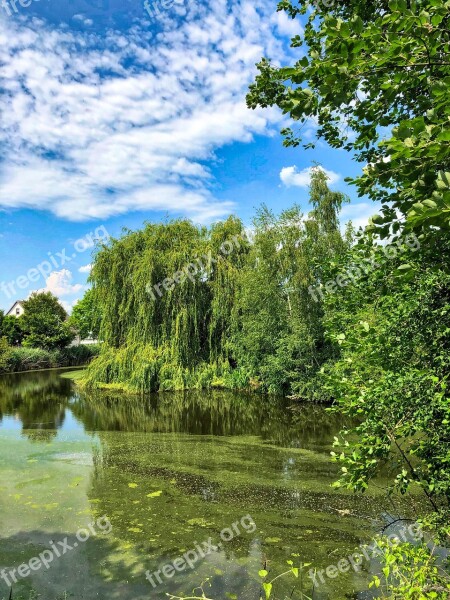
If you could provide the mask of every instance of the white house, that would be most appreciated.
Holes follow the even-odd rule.
[[[23,301],[21,300],[17,300],[13,305],[6,314],[5,316],[13,316],[17,318],[23,315],[25,311],[24,312]]]
[[[98,340],[95,339],[91,336],[85,339],[82,339],[78,334],[72,342],[71,342],[70,346],[74,346],[87,345],[98,344]]]

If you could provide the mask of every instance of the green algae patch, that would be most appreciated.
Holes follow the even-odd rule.
[[[77,370],[65,372],[60,374],[60,377],[74,381],[81,381],[86,374],[86,373],[85,369],[79,369],[81,370]]]

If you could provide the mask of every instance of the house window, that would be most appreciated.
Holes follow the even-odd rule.
[[[20,309],[18,306],[16,309],[16,315],[20,315]]]

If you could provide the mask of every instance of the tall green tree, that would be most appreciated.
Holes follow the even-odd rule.
[[[277,217],[265,207],[258,211],[254,224],[254,239],[247,262],[240,276],[240,285],[235,308],[235,331],[234,346],[239,365],[271,392],[294,394],[301,398],[323,398],[317,386],[316,376],[324,360],[328,357],[329,346],[324,340],[322,299],[316,289],[324,279],[330,262],[338,262],[345,253],[348,243],[340,233],[338,214],[342,205],[347,199],[344,194],[329,189],[326,175],[319,166],[312,169],[310,191],[311,212],[305,217],[297,207],[284,211]]]
[[[21,327],[25,334],[24,344],[25,346],[48,349],[62,348],[66,346],[74,339],[75,335],[74,331],[69,326],[67,313],[56,297],[50,292],[46,292],[40,293],[36,292],[31,295],[29,299],[23,302],[24,313],[21,319]]]
[[[292,19],[306,19],[304,35],[293,38],[292,47],[298,50],[298,59],[293,65],[277,67],[266,57],[258,64],[259,73],[248,95],[248,105],[252,108],[277,105],[296,122],[303,124],[312,118],[318,123],[317,136],[324,139],[333,147],[352,151],[356,159],[365,165],[363,173],[354,180],[360,193],[382,202],[382,213],[373,220],[381,236],[387,236],[392,226],[396,232],[406,219],[406,228],[428,232],[433,227],[449,228],[450,214],[450,2],[446,0],[412,0],[329,2],[318,2],[281,0],[278,5],[278,11],[286,11]],[[286,145],[302,145],[301,128],[283,130]]]
[[[82,299],[80,299],[74,307],[71,315],[69,321],[71,325],[78,333],[83,340],[91,337],[98,340],[101,321],[101,310],[100,305],[96,298],[95,290],[89,289],[85,294]]]

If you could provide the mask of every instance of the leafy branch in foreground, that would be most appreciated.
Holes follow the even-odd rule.
[[[258,574],[261,580],[262,592],[260,596],[260,600],[275,600],[273,584],[279,579],[292,575],[298,580],[299,590],[296,585],[291,593],[291,597],[295,590],[299,593],[298,600],[314,600],[303,591],[303,569],[311,565],[308,563],[300,563],[298,567],[294,567],[293,560],[286,561],[290,568],[271,579],[267,579],[269,574],[265,568],[260,570]],[[199,587],[194,589],[192,596],[179,596],[169,593],[165,594],[172,600],[214,600],[206,595],[204,588],[210,582],[207,578]],[[232,600],[236,600],[239,598],[234,594],[226,592],[226,596]],[[196,595],[197,589],[201,595]]]
[[[326,327],[339,352],[338,360],[328,362],[323,368],[324,384],[336,401],[333,409],[356,419],[356,425],[343,431],[335,441],[334,459],[341,464],[341,479],[335,485],[358,491],[365,491],[372,480],[379,475],[388,478],[387,491],[404,493],[421,491],[423,497],[418,518],[434,533],[441,544],[448,545],[450,541],[450,405],[448,382],[450,359],[450,276],[447,269],[450,250],[448,237],[436,230],[431,247],[423,246],[421,252],[409,257],[408,285],[395,274],[403,258],[384,262],[381,248],[376,252],[379,268],[341,292],[339,298],[329,295],[325,301]],[[363,240],[352,250],[354,262],[367,250]]]
[[[409,543],[393,543],[385,538],[379,538],[376,543],[381,551],[382,575],[373,577],[369,587],[378,588],[382,598],[390,600],[448,600],[450,593],[450,577],[447,571],[443,567],[434,547],[429,548],[425,542],[417,546]]]
[[[317,137],[325,139],[332,147],[352,151],[356,159],[366,165],[362,175],[353,180],[360,193],[383,203],[382,214],[373,222],[381,236],[387,236],[393,224],[395,232],[402,227],[402,220],[406,215],[408,228],[427,231],[433,226],[449,229],[450,218],[450,105],[448,101],[450,86],[450,0],[411,0],[371,1],[353,0],[349,2],[336,1],[330,6],[317,2],[307,21],[303,37],[297,36],[292,39],[292,48],[298,48],[299,58],[292,66],[276,67],[265,57],[258,65],[259,72],[246,99],[250,108],[277,105],[296,122],[304,124],[313,119],[318,124]],[[278,3],[278,11],[285,11],[293,18],[301,18],[311,6],[308,0],[293,2],[285,0]],[[288,128],[283,131],[286,145],[295,146],[303,143],[300,134]],[[303,146],[312,147],[310,141]]]
[[[354,424],[343,430],[335,440],[334,460],[341,465],[341,478],[334,485],[363,493],[375,478],[384,477],[387,493],[413,494],[419,501],[417,518],[437,543],[448,547],[450,543],[450,405],[448,382],[450,362],[450,277],[448,270],[450,243],[445,232],[437,230],[426,237],[429,243],[422,243],[420,251],[407,256],[408,270],[401,270],[407,252],[388,259],[380,246],[374,246],[370,235],[364,234],[350,251],[346,262],[357,265],[372,254],[378,266],[335,294],[327,295],[324,302],[324,323],[328,338],[335,344],[336,354],[323,367],[323,382],[331,398],[335,399],[333,410],[350,417]],[[435,564],[435,558],[427,548],[404,545],[395,553],[395,563],[385,563],[385,568],[395,566],[397,572],[385,584],[383,597],[395,599],[448,598],[441,589],[448,576],[448,566]],[[414,590],[408,597],[400,586]]]

